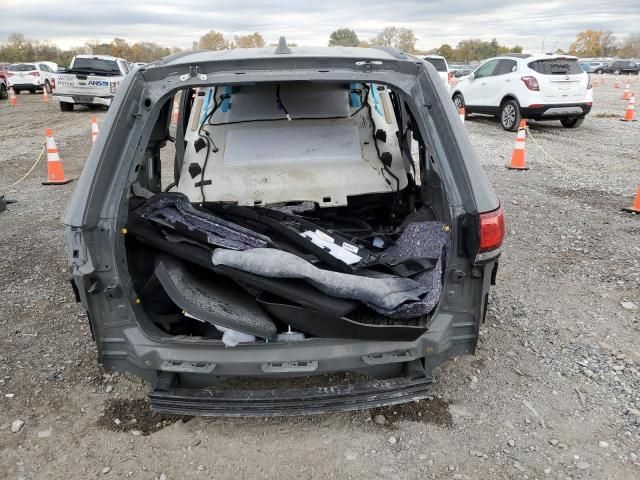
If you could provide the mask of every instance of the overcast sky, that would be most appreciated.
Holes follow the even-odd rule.
[[[330,33],[338,27],[345,26],[353,28],[361,39],[369,39],[386,26],[392,25],[411,28],[418,38],[417,47],[421,49],[435,48],[445,42],[454,45],[463,38],[497,39],[502,44],[510,46],[518,44],[530,51],[540,51],[544,38],[547,51],[557,43],[557,48],[567,49],[577,32],[586,29],[611,30],[619,38],[640,30],[640,0],[544,0],[509,2],[502,0],[447,0],[369,0],[365,1],[325,0],[316,1],[252,0],[188,0],[170,3],[159,0],[58,0],[0,0],[0,40],[5,40],[10,33],[20,32],[33,39],[53,41],[63,48],[80,45],[90,40],[110,41],[115,35],[133,42],[141,40],[153,41],[165,46],[190,47],[191,43],[209,30],[221,31],[230,38],[237,34],[261,32],[268,42],[275,42],[280,35],[285,35],[288,41],[304,45],[326,45]]]

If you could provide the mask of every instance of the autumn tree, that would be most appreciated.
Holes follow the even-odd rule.
[[[131,50],[129,45],[125,39],[118,37],[116,37],[112,40],[110,49],[109,54],[115,57],[126,58],[128,59],[131,55]]]
[[[330,34],[328,45],[331,46],[335,46],[356,47],[360,45],[360,41],[355,31],[347,28],[340,28]]]
[[[418,40],[412,30],[403,27],[399,28],[394,26],[387,27],[370,42],[374,44],[391,47],[401,51],[410,53],[415,51],[415,44]]]
[[[625,58],[640,58],[640,32],[636,32],[629,35],[627,37],[622,43],[622,44],[618,51],[618,56]]]
[[[570,45],[569,53],[583,57],[592,57],[609,56],[615,54],[616,41],[612,32],[607,31],[586,30],[578,33],[575,41]]]
[[[198,48],[202,49],[213,50],[223,50],[228,48],[229,46],[222,33],[212,30],[202,36],[199,40],[198,44]]]
[[[233,45],[229,45],[236,48],[260,48],[265,47],[266,43],[264,39],[260,33],[256,32],[252,34],[240,36],[236,35],[234,38]]]

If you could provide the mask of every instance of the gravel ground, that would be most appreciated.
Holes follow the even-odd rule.
[[[126,477],[143,479],[260,478],[640,479],[640,217],[620,212],[621,207],[629,206],[640,178],[640,123],[620,123],[626,105],[610,76],[606,85],[595,87],[595,109],[580,129],[565,130],[556,122],[531,124],[531,136],[527,141],[528,172],[508,171],[503,167],[512,150],[516,134],[504,133],[494,118],[469,118],[465,126],[507,213],[508,233],[498,279],[477,355],[454,359],[435,371],[434,399],[409,406],[355,413],[269,420],[181,418],[151,415],[143,399],[148,387],[133,377],[105,373],[95,361],[95,350],[83,311],[75,302],[67,282],[64,232],[60,221],[75,184],[42,187],[46,167],[43,161],[28,180],[5,194],[17,202],[0,215],[0,479]],[[90,148],[90,116],[104,111],[61,113],[56,103],[42,104],[40,95],[20,95],[18,109],[0,101],[0,188],[23,175],[42,148],[45,126],[53,127],[68,177],[78,176]],[[636,77],[632,87],[640,91],[640,82]]]

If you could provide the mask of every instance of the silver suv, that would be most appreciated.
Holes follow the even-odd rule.
[[[487,306],[489,289],[495,279],[504,231],[503,212],[472,148],[435,67],[386,48],[288,48],[283,38],[276,49],[186,52],[137,69],[123,80],[92,150],[65,217],[72,284],[86,310],[101,362],[109,369],[132,372],[151,383],[150,399],[153,410],[198,415],[292,415],[365,408],[411,401],[428,397],[433,368],[455,355],[474,353]],[[354,372],[358,381],[334,384],[322,375]],[[172,125],[173,103],[178,107],[177,125]],[[263,377],[269,379],[266,389],[254,383]]]

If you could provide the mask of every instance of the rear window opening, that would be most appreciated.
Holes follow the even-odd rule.
[[[76,57],[73,66],[73,70],[78,70],[87,72],[106,73],[110,73],[120,75],[120,70],[116,61],[112,60],[96,58],[82,58]]]
[[[430,63],[435,67],[438,72],[447,72],[447,65],[445,60],[444,59],[436,58],[431,58],[427,57],[423,59]]]
[[[141,305],[154,327],[165,335],[198,337],[207,340],[222,340],[227,346],[264,341],[299,341],[315,337],[393,340],[412,340],[424,333],[440,299],[447,248],[452,235],[446,198],[434,163],[426,161],[433,154],[430,146],[410,127],[415,123],[408,107],[390,87],[375,84],[287,82],[244,86],[218,86],[184,90],[175,97],[182,112],[177,127],[169,127],[173,101],[167,102],[149,142],[146,158],[136,173],[138,189],[148,193],[130,198],[126,245],[129,270]]]
[[[558,58],[554,59],[547,59],[534,61],[528,64],[529,68],[543,75],[575,75],[584,73],[577,59],[569,59]]]
[[[18,72],[25,71],[31,71],[36,70],[36,66],[33,64],[14,64],[9,66],[8,71]]]

